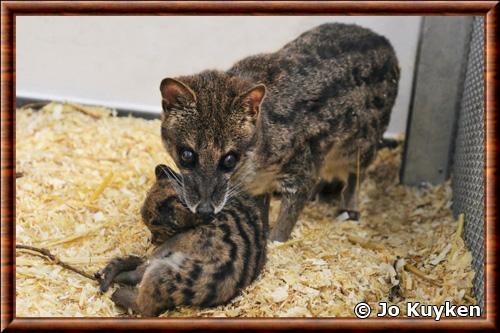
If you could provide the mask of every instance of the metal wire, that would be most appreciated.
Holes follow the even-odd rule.
[[[455,142],[455,150],[453,158],[452,186],[453,190],[453,209],[455,214],[464,213],[465,217],[464,238],[473,255],[473,265],[476,271],[474,283],[474,291],[479,304],[483,309],[484,305],[484,188],[484,65],[484,18],[475,16],[474,22],[462,97],[458,119],[457,134]]]

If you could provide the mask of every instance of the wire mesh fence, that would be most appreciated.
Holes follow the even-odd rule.
[[[474,20],[467,67],[458,120],[453,161],[452,183],[453,193],[453,209],[455,214],[463,213],[465,217],[464,238],[473,255],[473,265],[476,271],[474,286],[475,294],[480,306],[484,306],[484,201],[484,76],[484,18],[475,16]]]

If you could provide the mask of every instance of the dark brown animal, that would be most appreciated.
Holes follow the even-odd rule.
[[[165,165],[158,165],[155,169],[156,180],[148,193],[141,209],[142,220],[148,228],[151,233],[151,242],[155,245],[160,245],[177,234],[187,230],[205,222],[205,220],[186,209],[183,203],[175,194],[174,190],[177,185],[180,176],[171,169]]]
[[[160,87],[163,101],[162,138],[166,148],[180,168],[183,178],[179,193],[191,211],[203,215],[216,214],[221,211],[234,188],[243,187],[253,195],[268,194],[277,191],[282,193],[282,202],[277,223],[271,234],[271,239],[282,241],[288,238],[302,209],[320,180],[329,181],[339,179],[344,183],[340,209],[353,218],[357,218],[356,189],[360,177],[375,155],[377,147],[388,124],[398,90],[399,68],[394,50],[387,39],[369,30],[355,25],[337,24],[324,24],[305,33],[275,53],[256,55],[238,62],[228,72],[206,71],[195,75],[164,79]]]
[[[194,214],[187,209],[178,197],[173,185],[163,177],[157,168],[157,182],[148,194],[142,212],[146,224],[151,230],[157,241],[164,241],[148,259],[135,256],[113,259],[98,275],[102,292],[106,291],[113,282],[131,285],[137,287],[119,287],[112,296],[113,301],[120,306],[145,316],[154,316],[180,305],[208,307],[226,303],[240,293],[242,289],[256,279],[264,265],[266,254],[266,242],[268,229],[267,212],[267,204],[263,198],[257,199],[241,193],[231,199],[215,218],[198,220]],[[170,170],[168,172],[178,176]]]

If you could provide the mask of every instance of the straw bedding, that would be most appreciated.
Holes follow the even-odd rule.
[[[449,183],[433,187],[411,188],[397,184],[401,148],[381,150],[361,186],[360,200],[361,222],[337,222],[332,205],[311,202],[302,214],[289,242],[269,244],[267,263],[261,277],[228,305],[202,310],[186,307],[163,314],[163,316],[308,316],[353,317],[353,307],[360,301],[367,301],[374,309],[380,300],[403,306],[407,301],[418,301],[424,304],[442,304],[448,300],[455,304],[470,304],[476,302],[471,293],[474,274],[471,265],[471,255],[464,245],[461,235],[463,221],[454,221],[450,210],[451,192]],[[39,111],[18,110],[16,116],[16,243],[47,248],[61,259],[87,272],[94,272],[115,256],[131,254],[143,255],[151,251],[148,230],[141,224],[139,210],[147,190],[154,180],[154,165],[170,161],[161,144],[159,134],[160,120],[146,120],[129,117],[115,117],[110,110],[75,105],[51,103]],[[16,316],[114,316],[125,315],[109,300],[113,289],[104,294],[99,294],[96,282],[76,274],[24,250],[16,250]],[[276,218],[279,203],[274,199],[271,211],[271,221]]]

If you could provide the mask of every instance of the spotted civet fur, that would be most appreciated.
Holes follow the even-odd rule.
[[[155,184],[150,192],[143,210],[143,215],[155,219],[159,216],[168,219],[155,224],[156,229],[161,224],[168,229],[168,233],[162,233],[158,240],[162,237],[169,237],[174,229],[174,234],[155,250],[152,256],[146,260],[135,256],[114,259],[102,270],[97,274],[100,279],[101,291],[106,291],[112,282],[126,283],[137,287],[121,287],[115,291],[112,297],[116,304],[145,316],[154,316],[180,305],[190,305],[202,307],[214,306],[228,302],[257,277],[261,270],[265,261],[268,226],[267,219],[267,203],[240,193],[227,203],[222,211],[212,220],[205,220],[193,228],[184,229],[185,221],[175,220],[188,217],[188,225],[192,224],[192,213],[182,205],[173,187],[167,182],[161,181],[161,185]],[[156,200],[162,204],[149,204],[148,200]],[[162,196],[158,195],[157,187],[161,187]],[[151,226],[150,221],[145,221],[146,225]],[[154,212],[144,212],[150,208]],[[176,211],[165,214],[170,209]],[[158,233],[158,228],[151,233]],[[159,206],[162,212],[157,211]]]
[[[163,100],[162,138],[169,152],[180,167],[184,180],[182,196],[190,209],[201,214],[216,213],[222,209],[231,187],[242,185],[254,195],[278,191],[282,193],[282,202],[277,223],[271,233],[271,239],[283,241],[288,238],[304,205],[321,179],[328,181],[337,178],[345,182],[340,209],[356,213],[357,208],[355,197],[358,169],[360,176],[375,156],[377,145],[387,127],[398,90],[399,70],[394,50],[387,39],[367,29],[355,25],[337,24],[324,24],[305,33],[275,53],[252,56],[237,63],[228,72],[206,71],[195,75],[163,80],[160,88]]]

